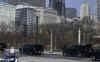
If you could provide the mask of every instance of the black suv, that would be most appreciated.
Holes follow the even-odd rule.
[[[63,51],[63,55],[66,56],[81,56],[88,57],[92,56],[93,50],[90,46],[91,45],[72,45],[70,46],[64,46]]]
[[[93,50],[94,48],[94,58],[92,59],[96,60],[100,60],[100,44],[96,44],[98,45],[94,45]]]
[[[34,44],[25,44],[23,47],[22,52],[23,50],[23,54],[30,55],[41,55],[43,51],[44,50],[43,45],[37,44],[32,45]]]

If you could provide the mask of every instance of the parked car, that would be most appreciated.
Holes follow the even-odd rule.
[[[99,44],[97,45],[96,45],[93,47],[94,51],[94,58],[92,59],[96,60],[100,60],[100,44]]]
[[[14,56],[5,56],[5,57],[0,59],[0,62],[18,62],[18,59]]]
[[[43,45],[37,44],[32,45],[34,44],[26,44],[24,45],[22,51],[23,49],[23,54],[30,55],[41,55],[43,51],[44,50]]]
[[[63,55],[66,56],[81,56],[88,57],[92,56],[93,50],[90,46],[89,48],[89,45],[73,45],[69,46],[64,46],[63,51]],[[90,52],[90,50],[91,50],[91,51]]]

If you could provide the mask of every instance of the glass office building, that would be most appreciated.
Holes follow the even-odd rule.
[[[14,5],[18,5],[23,4],[27,5],[25,4],[34,6],[39,7],[45,7],[46,5],[46,0],[8,0],[8,3]]]
[[[100,21],[100,0],[95,0],[95,15],[97,19],[97,21]]]
[[[65,11],[66,15],[65,13],[66,18],[73,18],[77,17],[77,9],[75,8],[66,8],[66,13]]]
[[[57,14],[60,16],[64,16],[65,14],[65,0],[49,0],[49,7],[54,8],[56,11],[57,9]]]
[[[17,31],[22,33],[22,35],[27,36],[27,35],[31,35],[33,31],[33,26],[36,22],[36,10],[35,10],[32,8],[18,8],[20,9],[16,9],[16,16],[15,20],[16,30]]]

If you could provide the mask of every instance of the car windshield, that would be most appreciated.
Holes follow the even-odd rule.
[[[84,46],[76,45],[70,47],[72,48],[75,49],[73,48],[79,49],[84,48]]]

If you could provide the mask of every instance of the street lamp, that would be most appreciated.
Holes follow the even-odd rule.
[[[50,52],[53,52],[53,33],[51,29],[50,34]]]
[[[81,31],[79,26],[78,33],[78,43],[80,46],[81,42]]]
[[[77,19],[73,19],[77,22],[73,22],[73,27],[77,26],[75,27],[77,27],[78,37],[78,45],[82,44],[81,43],[81,23],[80,19],[76,18]]]
[[[55,37],[55,51],[57,49],[56,44],[57,46],[56,42],[57,44],[56,39],[56,34]]]

